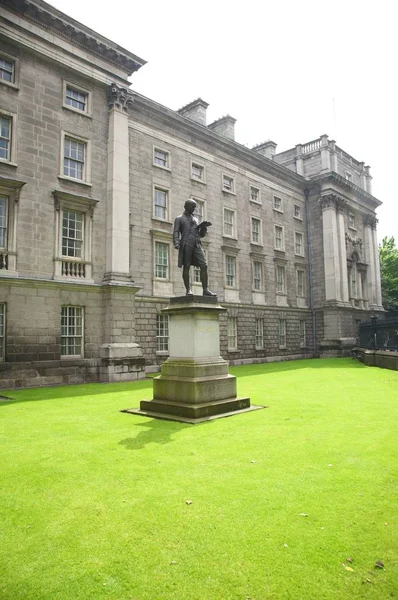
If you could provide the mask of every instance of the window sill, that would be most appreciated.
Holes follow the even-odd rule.
[[[234,236],[231,236],[224,234],[221,236],[226,239],[231,240],[238,241],[238,238]]]
[[[89,182],[82,180],[76,179],[62,175],[58,175],[58,179],[62,179],[61,180],[70,182],[74,183],[88,187],[92,187],[92,184]]]
[[[15,83],[6,81],[7,80],[1,79],[0,80],[0,84],[4,85],[8,87],[16,90],[17,92],[19,89],[19,85]]]
[[[227,352],[230,353],[238,353],[241,351],[237,349],[227,349]]]
[[[71,106],[64,104],[63,104],[62,108],[85,117],[87,117],[90,119],[92,119],[92,115],[91,114],[80,110]]]
[[[353,226],[348,226],[348,227],[351,231],[355,231],[356,233],[357,229],[357,228]]]
[[[274,207],[273,206],[273,210],[276,212],[283,214],[285,212],[282,210],[278,209]]]
[[[295,257],[305,258],[305,255],[303,254],[299,254],[295,253]]]
[[[192,176],[190,177],[191,181],[192,181],[203,184],[204,185],[206,185],[206,181],[202,179],[200,179]]]
[[[274,249],[275,252],[284,253],[286,252],[285,249],[281,249],[275,248]]]
[[[156,356],[169,356],[169,351],[156,351]]]
[[[285,345],[279,345],[279,349],[282,350],[288,349],[287,348],[287,346]]]
[[[61,355],[60,358],[61,361],[66,361],[71,360],[82,359],[85,358],[81,355],[71,355],[65,356]]]
[[[167,278],[153,277],[153,281],[165,283],[170,283],[172,282],[171,279]]]
[[[170,225],[173,225],[173,222],[167,219],[163,219],[159,217],[153,216],[152,215],[152,220],[163,223]]]
[[[260,247],[263,248],[263,243],[259,242],[255,242],[251,240],[251,242],[250,242],[252,246]]]
[[[250,202],[259,206],[263,205],[262,204],[262,202],[261,201],[257,201],[250,198],[249,200]]]
[[[0,164],[3,164],[8,165],[15,168],[18,166],[17,163],[11,162],[13,161],[9,161],[6,159],[0,158]]]
[[[303,222],[303,218],[301,217],[294,216],[293,218],[297,221],[302,222]]]
[[[171,173],[171,168],[167,167],[165,167],[161,165],[154,163],[153,162],[153,166],[164,171]]]
[[[236,196],[236,192],[222,188],[222,192],[230,195]]]

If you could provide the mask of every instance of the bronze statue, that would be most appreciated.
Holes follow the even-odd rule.
[[[182,275],[186,291],[186,295],[192,295],[193,293],[190,286],[189,273],[191,265],[200,268],[200,277],[204,296],[216,296],[216,294],[208,289],[208,272],[207,265],[201,242],[201,238],[205,236],[207,232],[207,227],[211,226],[211,222],[207,221],[199,222],[198,218],[193,214],[197,205],[193,199],[188,199],[184,205],[184,212],[175,219],[173,235],[173,239],[174,247],[179,250],[178,259],[178,267],[183,267]]]

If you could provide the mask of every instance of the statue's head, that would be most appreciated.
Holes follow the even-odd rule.
[[[191,198],[187,200],[184,205],[185,210],[191,214],[193,214],[194,211],[197,205],[196,201]]]

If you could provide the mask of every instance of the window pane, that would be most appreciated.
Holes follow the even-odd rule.
[[[164,190],[160,190],[162,189],[155,188],[154,197],[154,216],[158,218],[166,220],[167,216],[168,191]]]
[[[61,356],[82,356],[83,342],[83,308],[74,306],[63,306],[61,309]]]
[[[6,81],[13,83],[14,81],[14,65],[15,63],[0,57],[0,78]]]
[[[84,214],[78,212],[67,210],[63,210],[62,227],[62,256],[66,256],[70,257],[79,258],[83,258],[83,230]]]
[[[84,112],[86,112],[87,104],[87,94],[83,92],[74,89],[67,85],[66,91],[65,104],[66,104]]]
[[[230,256],[226,256],[226,285],[230,287],[234,287],[235,285],[236,267],[236,261],[235,257]]]
[[[6,160],[10,160],[10,152],[11,130],[11,118],[9,118],[4,116],[0,116],[0,157]]]
[[[168,315],[158,314],[156,317],[156,335],[157,351],[169,351],[169,324]]]
[[[4,249],[7,248],[7,239],[8,211],[8,198],[4,196],[0,196],[0,248]]]
[[[83,180],[85,156],[85,149],[86,145],[84,143],[65,137],[64,142],[64,175],[76,179]]]
[[[168,279],[168,245],[160,242],[155,242],[155,277],[164,279]]]

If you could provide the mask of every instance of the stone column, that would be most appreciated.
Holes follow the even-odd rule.
[[[375,297],[376,303],[378,307],[382,307],[381,281],[380,264],[377,236],[377,228],[376,230],[377,219],[375,219],[375,225],[372,229],[373,243],[374,258],[375,270]]]
[[[374,247],[373,232],[373,228],[376,224],[376,219],[373,215],[367,214],[364,218],[364,243],[365,259],[368,264],[367,281],[368,299],[370,308],[376,305],[376,290],[377,286],[376,277],[376,271]]]
[[[340,253],[340,248],[336,210],[336,196],[332,195],[328,195],[320,198],[322,210],[323,243],[324,259],[325,287],[325,298],[326,302],[339,302],[342,300],[341,295],[341,278]]]
[[[341,275],[341,300],[344,302],[349,302],[348,272],[347,269],[347,259],[346,246],[345,233],[344,212],[346,209],[346,202],[340,199],[336,203],[339,246],[340,273]]]
[[[109,113],[108,155],[107,200],[106,223],[106,271],[104,281],[115,281],[126,282],[130,281],[129,248],[129,141],[127,105],[133,101],[127,90],[113,84],[109,89],[108,96],[110,108]]]

